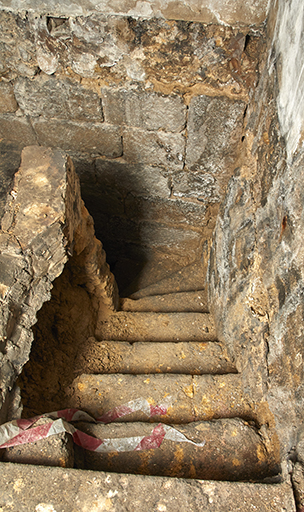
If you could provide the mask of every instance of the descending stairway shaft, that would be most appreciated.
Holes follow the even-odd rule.
[[[78,362],[82,372],[68,389],[68,406],[83,409],[99,420],[98,425],[81,423],[81,430],[99,438],[105,438],[114,447],[111,453],[104,453],[102,447],[93,453],[80,448],[75,449],[78,467],[108,471],[225,480],[262,480],[278,473],[278,457],[275,449],[252,422],[252,410],[249,399],[243,391],[241,376],[237,374],[235,363],[225,346],[217,341],[213,319],[208,312],[205,290],[185,291],[181,289],[186,272],[180,272],[175,286],[173,276],[166,280],[164,291],[160,282],[122,300],[122,311],[116,312],[99,325],[96,339],[92,338],[89,351],[79,354]]]

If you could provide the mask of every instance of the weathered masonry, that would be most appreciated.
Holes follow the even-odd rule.
[[[7,443],[1,450],[0,510],[71,511],[77,510],[210,511],[304,511],[303,390],[304,323],[303,240],[304,7],[299,0],[255,1],[84,1],[0,0],[0,303],[0,445]],[[21,427],[31,436],[31,442],[18,445],[12,441]],[[33,424],[13,421],[37,417]]]

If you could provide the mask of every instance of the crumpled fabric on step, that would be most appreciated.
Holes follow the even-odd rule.
[[[68,422],[75,421],[82,421],[107,424],[112,422],[137,410],[143,410],[149,418],[158,415],[165,415],[167,411],[167,405],[163,404],[152,406],[147,400],[140,398],[115,408],[96,419],[85,412],[77,409],[66,409],[40,415],[30,419],[19,419],[8,422],[0,426],[0,449],[38,441],[47,437],[65,432],[71,435],[75,443],[85,449],[102,453],[136,451],[159,448],[165,439],[176,442],[186,442],[197,446],[204,447],[205,441],[196,444],[175,428],[161,423],[151,428],[151,435],[143,436],[137,436],[124,438],[104,439],[99,439],[83,432],[73,426]],[[40,418],[50,418],[51,421],[42,425],[34,426]]]

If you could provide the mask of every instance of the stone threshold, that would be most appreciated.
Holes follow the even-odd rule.
[[[0,463],[1,495],[0,506],[2,512],[26,512],[30,511],[41,512],[99,512],[109,510],[113,512],[126,512],[130,510],[145,512],[181,512],[187,510],[191,512],[251,512],[255,511],[264,512],[296,512],[292,487],[289,481],[277,484],[262,484],[192,480],[90,471],[52,467],[34,466],[5,463]]]

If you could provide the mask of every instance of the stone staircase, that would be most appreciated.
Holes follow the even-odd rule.
[[[0,475],[2,483],[2,502],[16,512],[31,510],[75,512],[102,511],[181,512],[185,510],[211,512],[296,512],[293,491],[288,476],[281,476],[280,460],[274,433],[268,426],[261,424],[249,397],[243,388],[242,377],[237,371],[234,358],[225,345],[218,341],[213,320],[208,310],[207,294],[203,286],[202,269],[193,265],[145,287],[121,300],[121,309],[100,323],[97,335],[79,352],[75,370],[78,374],[67,391],[65,406],[84,410],[99,419],[99,423],[74,422],[74,427],[98,439],[106,439],[104,450],[89,451],[74,444],[74,469],[56,467],[28,466],[20,464],[0,463]],[[11,462],[17,452],[17,447],[11,449]],[[51,453],[54,445],[50,444],[45,453]]]
[[[88,451],[75,447],[76,463],[78,468],[149,475],[219,480],[263,481],[277,476],[280,471],[278,454],[267,429],[256,423],[252,404],[243,389],[241,375],[237,373],[235,362],[225,345],[217,341],[214,321],[208,310],[207,294],[200,279],[194,279],[198,269],[191,266],[140,290],[121,300],[121,309],[99,324],[95,339],[91,344],[91,353],[86,350],[79,358],[81,373],[69,386],[66,406],[83,410],[100,420],[98,424],[81,422],[77,425],[80,430],[97,438],[105,438],[119,447],[110,453]],[[134,447],[126,449],[128,442]],[[193,278],[187,279],[187,272]]]
[[[120,310],[105,318],[104,313],[115,306],[116,289],[100,244],[94,237],[93,223],[80,198],[79,186],[73,177],[73,171],[62,152],[29,148],[24,154],[21,171],[26,175],[17,200],[9,197],[6,244],[12,231],[26,251],[22,261],[19,245],[10,247],[18,264],[9,262],[15,276],[18,267],[23,269],[17,280],[8,281],[7,288],[12,287],[16,303],[23,303],[26,288],[32,309],[26,304],[4,362],[7,382],[11,383],[12,362],[23,367],[32,337],[31,328],[40,307],[46,300],[37,317],[36,337],[22,391],[29,416],[72,407],[83,409],[99,419],[99,423],[77,422],[81,431],[106,440],[94,452],[75,446],[75,465],[74,469],[72,439],[66,430],[31,443],[5,448],[0,468],[0,510],[4,512],[89,512],[110,511],[173,512],[179,511],[234,512],[295,512],[295,505],[292,487],[286,471],[281,477],[278,445],[274,431],[262,421],[244,386],[233,356],[225,344],[217,340],[215,325],[208,311],[207,295],[204,286],[205,272],[200,262],[153,280],[150,272],[136,280],[142,284],[122,298]],[[61,206],[49,216],[44,211],[50,182],[56,192],[51,203]],[[67,225],[70,229],[68,235],[74,254],[61,272],[66,260]],[[7,392],[16,411],[19,403],[8,383]],[[47,415],[38,420],[40,427],[51,426]],[[28,206],[42,204],[41,216]],[[34,280],[30,276],[28,262],[34,262]],[[98,323],[96,338],[88,337],[94,331],[96,318]],[[39,188],[34,171],[39,168]],[[42,160],[47,179],[42,179]],[[65,212],[69,213],[68,222],[64,224]],[[48,301],[53,282],[52,300]],[[63,195],[62,182],[67,184]],[[63,179],[58,187],[58,175]],[[78,327],[82,334],[77,339]]]

